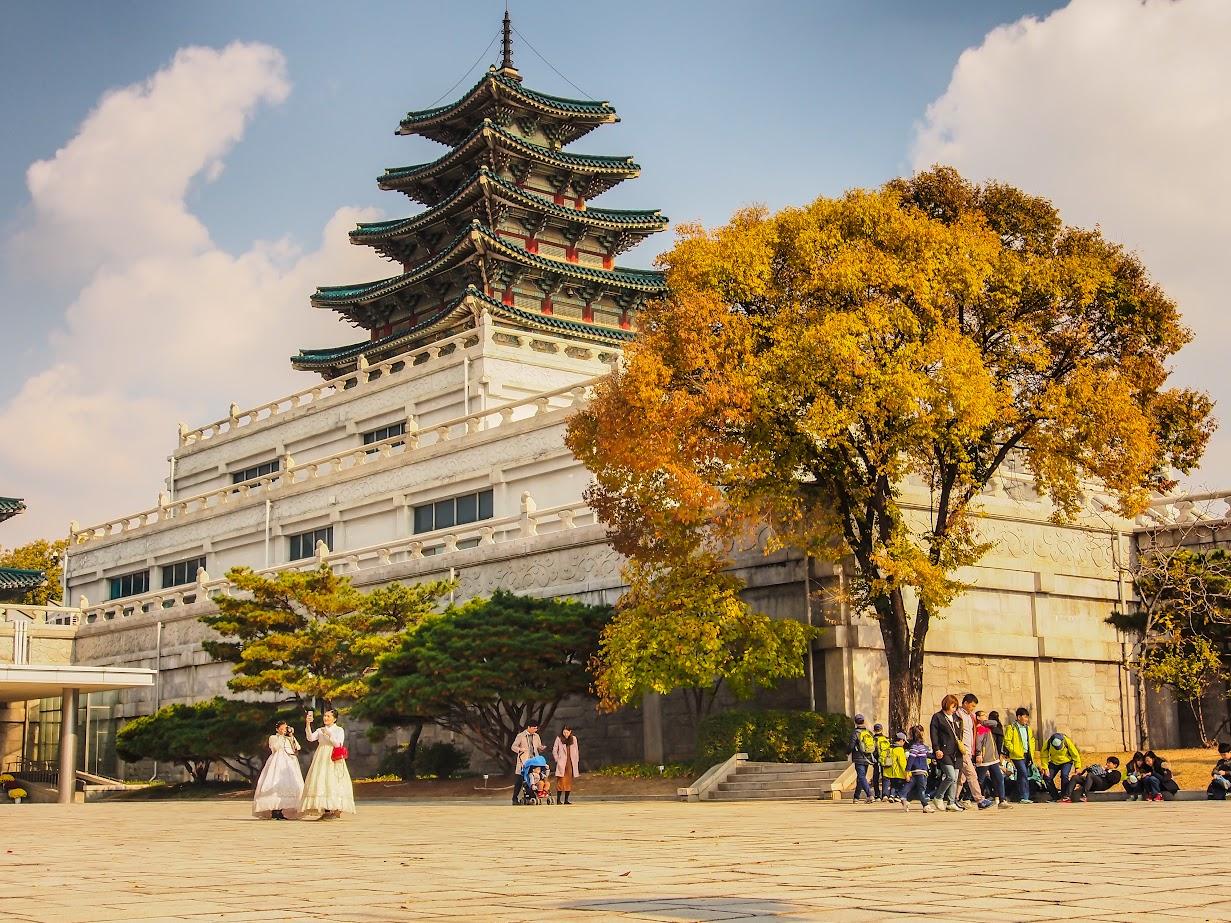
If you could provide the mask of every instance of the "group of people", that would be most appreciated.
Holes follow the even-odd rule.
[[[252,811],[255,816],[275,820],[286,820],[309,816],[331,819],[340,817],[342,813],[355,813],[353,788],[347,764],[348,752],[345,746],[345,730],[337,723],[338,711],[329,708],[323,714],[321,727],[313,729],[314,711],[307,711],[305,717],[305,738],[318,744],[305,780],[297,755],[302,748],[287,721],[279,721],[267,742],[270,753],[256,786]]]
[[[516,805],[529,802],[542,803],[554,800],[556,804],[570,804],[574,782],[579,776],[579,744],[571,726],[565,725],[552,745],[552,767],[542,755],[544,750],[537,723],[530,723],[517,735],[511,748],[516,758],[512,803]],[[554,796],[551,789],[553,776],[555,785]]]
[[[1152,752],[1137,753],[1122,770],[1118,756],[1109,756],[1101,763],[1085,766],[1080,751],[1069,736],[1058,729],[1039,742],[1032,727],[1029,708],[1017,708],[1013,722],[1004,727],[997,711],[980,711],[978,696],[968,692],[960,699],[948,693],[926,727],[918,724],[889,738],[879,723],[868,729],[863,715],[856,715],[849,750],[856,774],[855,801],[870,803],[878,801],[898,802],[909,812],[911,800],[917,800],[925,812],[965,810],[968,803],[982,809],[1011,807],[1011,803],[1030,804],[1043,793],[1058,802],[1088,801],[1088,795],[1122,784],[1131,799],[1158,801],[1179,790],[1166,759]],[[1227,758],[1223,775],[1231,789],[1231,758]],[[1210,792],[1220,787],[1217,768]]]

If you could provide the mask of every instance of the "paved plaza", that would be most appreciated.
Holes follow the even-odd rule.
[[[1154,921],[1231,919],[1227,830],[1231,805],[1217,803],[1046,805],[980,814],[904,816],[898,809],[804,802],[755,804],[603,803],[516,808],[489,804],[364,804],[358,816],[330,822],[262,822],[249,819],[242,804],[209,802],[8,807],[0,810],[0,918],[9,923],[104,923],[108,921],[318,921],[366,923],[407,920],[498,921],[858,921],[929,918],[958,921]]]

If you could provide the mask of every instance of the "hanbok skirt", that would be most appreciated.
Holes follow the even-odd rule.
[[[311,814],[333,811],[356,813],[352,784],[346,761],[332,759],[332,745],[323,742],[316,750],[305,781],[299,808],[300,814]]]
[[[273,811],[280,810],[288,817],[298,813],[304,786],[304,780],[297,757],[285,751],[276,751],[267,759],[256,785],[252,811],[255,816],[268,818]]]

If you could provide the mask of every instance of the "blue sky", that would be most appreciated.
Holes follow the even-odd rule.
[[[358,340],[348,327],[324,327],[306,300],[313,286],[356,281],[343,239],[355,207],[397,217],[418,207],[374,185],[382,168],[435,158],[443,147],[392,133],[404,111],[460,95],[499,53],[494,46],[470,76],[460,80],[499,29],[502,1],[402,2],[163,2],[10,4],[0,38],[0,293],[8,375],[0,383],[0,494],[26,495],[32,509],[3,533],[7,544],[37,533],[60,534],[69,516],[88,522],[152,504],[179,418],[195,424],[224,415],[228,401],[262,401],[309,383],[285,361],[292,349]],[[1200,303],[1210,286],[1173,245],[1193,215],[1153,212],[1150,180],[1182,160],[1171,201],[1204,215],[1225,193],[1225,149],[1212,140],[1231,125],[1223,63],[1231,26],[1221,0],[1080,0],[1056,2],[765,2],[553,3],[513,2],[514,26],[573,83],[616,106],[623,120],[578,141],[575,150],[636,155],[644,173],[601,199],[610,207],[659,207],[675,221],[723,222],[739,206],[757,202],[777,207],[884,181],[943,157],[974,177],[995,176],[1050,195],[1076,223],[1099,224],[1164,268],[1163,283]],[[65,199],[127,188],[179,157],[187,191],[167,197],[201,233],[181,252],[142,243],[123,253],[125,236],[154,226],[130,222],[125,201],[53,202],[58,184]],[[82,124],[112,92],[137,101],[158,96],[143,82],[164,73],[205,75],[195,87],[161,91],[167,129],[146,118],[124,142],[132,153],[90,169],[127,123],[112,111],[90,139]],[[177,52],[192,45],[222,51],[237,41],[267,47],[276,60],[244,86],[213,65],[173,67]],[[244,277],[268,282],[277,292],[235,308],[220,328],[248,327],[248,342],[214,335],[207,324]],[[514,56],[528,86],[563,95],[580,95],[517,36]],[[209,153],[200,137],[186,154],[184,137],[210,127],[185,123],[200,107],[204,119],[235,116],[232,136]],[[197,280],[202,295],[160,289],[165,308],[150,307],[159,273]],[[628,264],[647,265],[672,239],[664,233],[625,257]],[[157,358],[180,337],[193,342],[164,375]],[[52,184],[33,197],[26,171],[40,160]],[[1216,346],[1222,330],[1197,322],[1199,341]],[[1203,384],[1201,361],[1179,368],[1185,382]],[[1222,247],[1226,222],[1207,228],[1207,245]],[[195,372],[181,357],[204,355],[210,362]],[[88,233],[63,222],[79,212]],[[1134,125],[1150,135],[1134,142]]]

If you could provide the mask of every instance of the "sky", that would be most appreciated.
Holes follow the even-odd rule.
[[[0,494],[27,498],[28,512],[4,525],[0,545],[65,535],[69,519],[86,525],[155,505],[180,420],[194,426],[311,384],[311,375],[292,371],[287,358],[300,348],[352,343],[363,336],[307,302],[315,286],[381,279],[390,267],[345,238],[355,221],[407,215],[419,207],[374,183],[383,168],[434,159],[443,147],[392,133],[403,113],[458,98],[497,57],[502,2],[132,2],[10,4],[0,41],[0,327],[7,369],[0,379]],[[1095,226],[1137,252],[1180,306],[1197,339],[1175,361],[1174,381],[1231,399],[1223,355],[1231,324],[1223,303],[1221,269],[1231,246],[1231,54],[1231,4],[1221,0],[982,0],[876,3],[697,0],[609,3],[512,0],[515,62],[530,87],[551,93],[611,100],[623,120],[587,135],[572,150],[635,155],[643,174],[602,196],[602,206],[659,208],[675,222],[723,223],[735,209],[758,202],[777,209],[948,162],[975,180],[995,178],[1052,198],[1072,225]],[[1217,435],[1190,488],[1231,487],[1231,436]],[[672,242],[666,232],[624,256],[622,263],[646,266]]]

